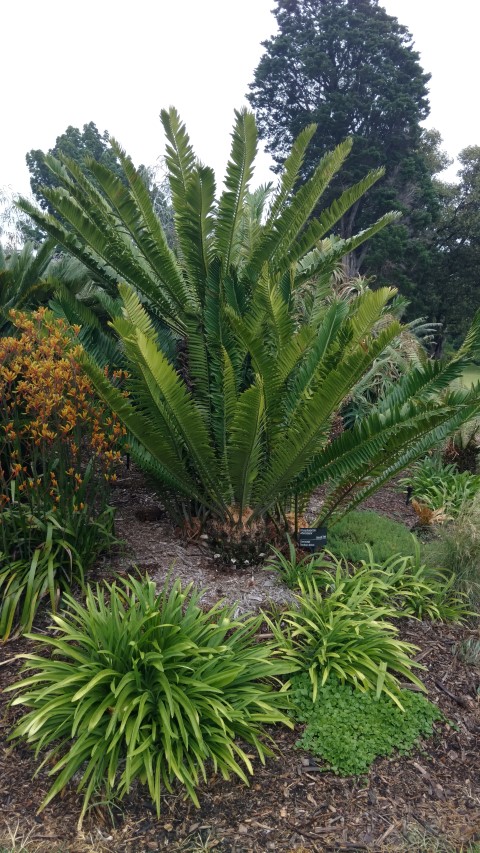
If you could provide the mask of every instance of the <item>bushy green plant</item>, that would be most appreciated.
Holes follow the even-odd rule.
[[[477,669],[480,671],[480,636],[476,637],[472,636],[455,645],[454,650],[455,655],[461,659],[464,663]]]
[[[480,419],[477,418],[472,421],[462,425],[448,440],[442,452],[442,459],[445,464],[453,463],[459,472],[468,471],[475,474],[478,468],[478,460],[480,448]]]
[[[406,526],[370,510],[362,511],[355,510],[350,512],[328,530],[328,548],[335,556],[342,557],[352,563],[358,563],[369,558],[368,545],[371,549],[374,560],[378,563],[382,563],[389,559],[392,554],[411,555],[414,549],[412,537]]]
[[[371,588],[371,598],[376,605],[385,602],[399,609],[400,614],[411,616],[421,619],[428,618],[434,621],[461,621],[470,614],[466,596],[455,589],[455,576],[437,567],[428,567],[422,559],[420,543],[413,536],[414,554],[406,557],[395,554],[382,564],[377,564],[370,549],[368,561],[362,561],[360,567],[355,573],[354,578],[359,581],[363,576],[363,584]]]
[[[408,477],[402,479],[400,483],[404,486],[410,487],[412,496],[420,503],[432,510],[443,510],[446,516],[456,517],[464,505],[473,499],[480,490],[480,475],[473,474],[469,471],[459,472],[454,464],[444,464],[440,457],[431,457],[427,456],[413,465]]]
[[[412,556],[392,555],[382,564],[375,561],[371,547],[366,545],[368,560],[362,560],[358,566],[352,566],[347,560],[337,557],[327,550],[322,554],[308,555],[298,560],[296,550],[290,538],[288,556],[275,549],[267,564],[268,568],[277,570],[284,583],[292,589],[298,589],[306,579],[313,578],[317,586],[327,594],[335,591],[347,598],[360,592],[365,592],[363,604],[366,608],[384,605],[396,610],[398,616],[403,615],[442,621],[462,621],[469,613],[465,595],[455,590],[455,577],[440,569],[429,567],[422,561],[420,543],[412,534]]]
[[[3,511],[1,525],[9,527],[9,538],[13,529],[22,534],[26,527],[25,538],[16,537],[15,546],[23,555],[17,559],[0,551],[0,637],[4,640],[9,638],[14,627],[20,632],[30,631],[39,604],[48,594],[51,610],[56,610],[59,598],[76,584],[83,586],[85,573],[99,553],[117,542],[113,532],[113,508],[107,506],[93,521],[87,508],[73,516],[73,524],[58,514],[50,513],[44,516],[26,515],[24,508],[19,511],[15,504]],[[13,522],[12,517],[18,513],[19,517]]]
[[[318,691],[332,675],[362,690],[374,690],[378,696],[384,692],[398,703],[399,675],[420,687],[424,687],[413,672],[413,668],[420,666],[410,659],[417,647],[398,639],[398,629],[386,620],[397,615],[394,609],[384,606],[373,607],[370,598],[370,590],[359,584],[346,595],[342,586],[332,590],[329,595],[324,597],[314,575],[299,582],[300,592],[295,595],[296,607],[283,611],[277,619],[267,619],[279,647],[295,671],[308,672],[314,701]]]
[[[30,637],[51,651],[48,657],[36,652],[25,656],[24,679],[11,687],[17,694],[12,703],[29,709],[11,735],[34,746],[37,754],[47,750],[41,766],[50,766],[49,774],[57,777],[43,802],[42,809],[79,772],[78,790],[83,792],[82,819],[96,790],[123,798],[136,778],[146,785],[159,813],[162,789],[170,790],[177,779],[197,805],[196,786],[211,768],[227,778],[233,773],[247,783],[253,768],[243,742],[263,759],[272,752],[262,740],[265,724],[288,722],[283,712],[287,695],[274,689],[273,678],[289,669],[271,645],[253,642],[261,617],[234,617],[234,609],[217,604],[206,613],[199,607],[200,594],[190,585],[182,590],[179,580],[157,595],[153,581],[129,579],[88,590],[85,607],[68,596],[69,612],[54,617],[54,636]]]
[[[331,422],[347,397],[402,331],[402,324],[387,313],[394,289],[366,290],[348,301],[335,296],[328,284],[341,259],[398,217],[393,212],[346,240],[331,235],[337,224],[384,172],[376,170],[345,191],[314,219],[322,195],[343,164],[352,146],[350,139],[326,154],[306,182],[299,183],[304,157],[317,128],[312,124],[301,132],[285,162],[275,193],[262,193],[253,213],[249,189],[258,138],[252,113],[237,112],[224,188],[217,201],[214,171],[197,161],[184,125],[173,108],[161,114],[168,142],[166,158],[174,213],[176,252],[172,251],[141,175],[113,139],[111,145],[124,171],[126,182],[98,161],[87,160],[88,175],[71,159],[45,158],[59,186],[44,193],[56,216],[48,216],[23,199],[20,207],[111,290],[119,284],[124,314],[114,308],[112,325],[123,347],[130,375],[127,400],[91,359],[87,368],[101,396],[118,415],[131,435],[132,454],[163,486],[163,497],[181,520],[213,518],[226,525],[246,528],[267,518],[284,525],[289,511],[301,511],[313,489],[327,483],[329,491],[320,520],[353,506],[480,411],[478,391],[451,387],[451,383],[469,365],[480,345],[480,313],[463,347],[450,363],[432,360],[414,367],[354,427],[331,441]]]
[[[434,722],[443,718],[439,709],[422,695],[403,689],[399,695],[403,711],[387,695],[376,696],[372,691],[360,692],[348,684],[343,684],[333,677],[324,686],[320,687],[316,699],[312,702],[311,687],[307,674],[301,674],[292,678],[292,697],[295,707],[295,719],[306,723],[306,729],[296,745],[327,762],[329,769],[340,775],[346,775],[366,773],[374,760],[380,756],[388,756],[395,752],[404,755],[410,753],[421,738],[432,734]]]
[[[31,243],[26,243],[21,250],[14,250],[6,251],[0,242],[0,335],[6,335],[11,333],[13,326],[10,316],[10,310],[22,310],[28,307],[37,307],[41,302],[45,303],[52,291],[53,286],[48,274],[55,251],[55,240],[47,239],[38,249]]]
[[[437,537],[423,546],[423,558],[428,566],[441,566],[454,577],[454,588],[465,595],[472,610],[480,613],[480,495],[476,495],[472,501],[464,505],[455,520],[438,528]]]
[[[118,440],[125,430],[95,396],[93,386],[78,362],[79,347],[75,346],[64,322],[56,319],[43,308],[32,313],[10,312],[10,319],[17,334],[0,338],[0,637],[7,639],[16,621],[19,630],[30,630],[39,600],[49,591],[51,608],[56,609],[59,596],[74,580],[82,584],[84,573],[93,563],[98,554],[113,543],[113,510],[108,506],[109,482],[116,477],[114,466],[119,457]]]

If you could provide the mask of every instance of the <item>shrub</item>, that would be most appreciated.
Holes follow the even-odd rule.
[[[480,613],[480,494],[476,496],[470,503],[463,506],[456,519],[438,529],[437,537],[423,546],[423,553],[424,559],[428,566],[441,566],[454,577],[454,588],[467,596],[468,601],[472,610]]]
[[[295,706],[295,718],[307,724],[304,733],[296,745],[327,762],[331,770],[339,775],[361,774],[367,772],[373,761],[380,756],[389,756],[395,751],[402,755],[408,754],[423,736],[432,735],[434,722],[443,718],[442,712],[422,695],[403,689],[399,695],[403,711],[387,696],[376,697],[371,691],[361,692],[333,678],[319,690],[316,700],[312,701],[309,679],[304,673],[292,679],[292,700]]]
[[[42,805],[42,809],[78,773],[82,774],[77,789],[83,791],[81,821],[96,790],[123,798],[136,778],[146,785],[159,814],[162,788],[170,790],[177,779],[198,806],[196,787],[210,767],[227,779],[232,772],[248,783],[247,773],[253,773],[250,757],[239,741],[247,744],[263,759],[272,752],[263,742],[264,724],[288,722],[282,710],[288,702],[285,694],[274,690],[273,678],[286,671],[286,664],[278,659],[272,645],[253,642],[261,618],[234,618],[234,609],[217,604],[206,613],[199,606],[200,595],[190,585],[183,590],[178,581],[157,595],[153,581],[129,579],[87,591],[85,607],[68,596],[69,613],[54,617],[56,635],[32,638],[51,649],[48,658],[39,653],[26,655],[25,679],[11,688],[19,693],[12,703],[29,709],[12,734],[12,738],[25,740],[39,752],[48,749],[42,765],[52,765],[48,773],[57,777]]]
[[[279,647],[295,671],[309,672],[314,702],[319,687],[325,684],[332,675],[362,690],[374,690],[378,696],[383,691],[398,703],[399,675],[422,687],[421,683],[411,670],[418,665],[409,657],[417,648],[398,639],[398,630],[385,619],[397,615],[391,607],[373,607],[369,598],[369,591],[360,584],[346,595],[341,585],[323,598],[314,575],[299,583],[300,593],[295,595],[297,608],[284,611],[274,620],[267,618]]]
[[[271,553],[266,562],[265,567],[266,570],[275,570],[279,575],[283,583],[290,589],[298,589],[300,582],[305,580],[315,574],[324,567],[328,569],[331,565],[327,556],[327,560],[323,554],[306,555],[298,558],[297,550],[291,537],[287,533],[288,551],[288,556],[275,547],[271,546]]]
[[[19,559],[0,558],[0,637],[7,640],[16,622],[19,631],[28,631],[32,626],[39,603],[47,594],[52,611],[57,608],[59,597],[75,583],[83,586],[85,571],[100,551],[105,549],[116,540],[113,534],[113,509],[108,507],[93,521],[86,507],[78,513],[74,527],[69,526],[68,522],[62,522],[61,513],[49,514],[44,517],[30,515],[26,517],[22,506],[15,528],[21,531],[26,523],[28,527],[27,539],[21,542],[22,550],[28,550],[32,555],[30,560],[26,557]],[[13,514],[17,512],[17,505],[5,511],[1,524],[10,525]]]
[[[376,563],[383,563],[393,554],[410,555],[414,552],[414,543],[411,534],[404,525],[371,511],[352,511],[328,530],[328,546],[332,553],[354,563],[369,559],[368,545],[370,547]]]
[[[443,451],[442,457],[445,464],[453,463],[459,472],[468,471],[472,473],[477,473],[479,452],[480,448],[480,420],[477,418],[472,421],[462,425],[449,439]]]
[[[19,616],[19,628],[29,630],[39,600],[48,588],[52,609],[56,607],[58,595],[75,579],[79,582],[99,552],[113,541],[113,512],[107,505],[109,481],[115,479],[114,466],[120,455],[116,445],[125,432],[119,422],[95,396],[92,385],[78,362],[79,348],[75,346],[65,324],[55,319],[43,308],[30,315],[11,312],[10,317],[17,329],[18,337],[0,337],[0,552],[0,599],[3,603],[0,630],[4,638],[8,636],[15,618]]]
[[[12,326],[10,312],[46,302],[53,291],[52,270],[51,262],[55,253],[56,243],[54,239],[46,239],[38,249],[33,243],[27,242],[20,250],[10,249],[7,253],[0,243],[0,336],[12,333]]]
[[[459,658],[467,665],[472,667],[480,671],[480,636],[475,637],[471,636],[454,646],[454,654]],[[480,684],[477,691],[480,692]]]

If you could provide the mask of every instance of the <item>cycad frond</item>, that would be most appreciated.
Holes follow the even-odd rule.
[[[87,164],[110,202],[120,221],[128,231],[133,241],[139,248],[150,269],[150,274],[158,283],[158,290],[164,289],[175,306],[178,313],[184,314],[195,307],[191,294],[185,285],[180,268],[172,251],[169,247],[161,225],[155,213],[143,180],[119,146],[115,143],[115,151],[127,173],[130,189],[126,188],[123,182],[106,167],[92,160],[87,160]]]
[[[225,180],[225,189],[221,195],[218,207],[216,234],[216,249],[218,256],[222,258],[225,272],[228,272],[232,259],[232,250],[236,240],[236,232],[242,216],[244,204],[249,182],[252,176],[252,168],[257,149],[257,134],[255,122],[253,115],[245,110],[235,113],[236,117],[235,125],[232,135],[232,147]]]
[[[333,201],[329,207],[317,218],[311,222],[296,242],[295,247],[289,252],[289,261],[297,260],[302,257],[308,252],[330,231],[344,215],[384,174],[385,169],[379,169],[370,172],[366,177],[343,192],[339,198]]]
[[[346,140],[331,152],[324,156],[312,176],[297,192],[293,197],[289,205],[281,212],[272,225],[271,230],[265,232],[245,269],[245,277],[250,280],[256,279],[266,261],[270,264],[273,271],[283,271],[290,247],[295,242],[315,208],[321,196],[334,176],[338,172],[346,158],[351,148],[351,140]]]
[[[257,376],[254,383],[239,396],[231,424],[227,453],[229,473],[235,502],[238,507],[239,518],[242,519],[244,510],[249,508],[252,489],[258,477],[262,445],[262,432],[265,404],[261,379]]]
[[[300,173],[308,146],[312,139],[317,129],[317,125],[311,124],[304,128],[294,142],[291,150],[283,165],[283,169],[279,185],[274,197],[266,224],[266,230],[269,231],[276,219],[288,202],[291,195],[298,181]]]

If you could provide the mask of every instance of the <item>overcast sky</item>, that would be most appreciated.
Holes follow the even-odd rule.
[[[234,109],[240,107],[263,49],[260,43],[274,33],[273,0],[83,0],[77,5],[60,0],[3,0],[1,7],[2,49],[2,126],[0,134],[0,186],[28,193],[29,179],[24,154],[32,148],[49,149],[69,124],[79,127],[92,120],[102,132],[105,128],[125,147],[136,163],[153,164],[165,147],[158,115],[161,108],[174,104],[185,121],[198,156],[215,169],[218,179],[224,173]],[[411,30],[424,70],[431,73],[430,91],[431,115],[426,125],[440,129],[446,149],[452,157],[468,144],[480,144],[480,114],[478,103],[480,0],[383,0],[383,6]],[[269,179],[267,156],[260,157],[254,183]]]

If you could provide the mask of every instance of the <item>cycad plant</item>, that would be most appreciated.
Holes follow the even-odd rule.
[[[144,468],[162,484],[163,496],[184,519],[213,517],[227,525],[263,524],[265,517],[285,526],[290,512],[297,516],[313,489],[328,482],[330,490],[321,519],[348,509],[480,410],[476,391],[456,390],[438,398],[479,348],[480,317],[454,362],[418,365],[350,431],[331,441],[331,421],[351,391],[403,329],[394,317],[377,326],[395,292],[391,287],[362,293],[351,299],[325,299],[325,289],[341,258],[396,218],[392,212],[347,241],[331,236],[335,225],[384,172],[376,170],[346,191],[318,216],[312,217],[325,190],[352,148],[349,139],[325,155],[309,179],[299,187],[298,175],[316,126],[305,127],[294,144],[274,193],[265,188],[254,197],[248,191],[257,144],[254,116],[246,111],[237,113],[224,187],[217,201],[214,172],[196,159],[185,129],[175,109],[161,112],[168,143],[166,156],[175,222],[175,251],[170,248],[141,176],[117,143],[112,143],[124,170],[128,186],[101,164],[87,160],[88,175],[70,160],[46,159],[61,186],[44,192],[58,217],[48,216],[24,200],[21,207],[108,287],[118,284],[124,311],[111,320],[124,349],[130,375],[128,397],[113,387],[92,357],[86,365],[98,391],[127,426],[133,454]]]
[[[5,250],[0,243],[0,335],[8,334],[12,328],[8,312],[36,306],[47,300],[52,290],[52,286],[48,279],[48,269],[51,263],[55,248],[55,241],[50,239],[43,242],[38,251],[32,243],[26,243],[21,250]]]

